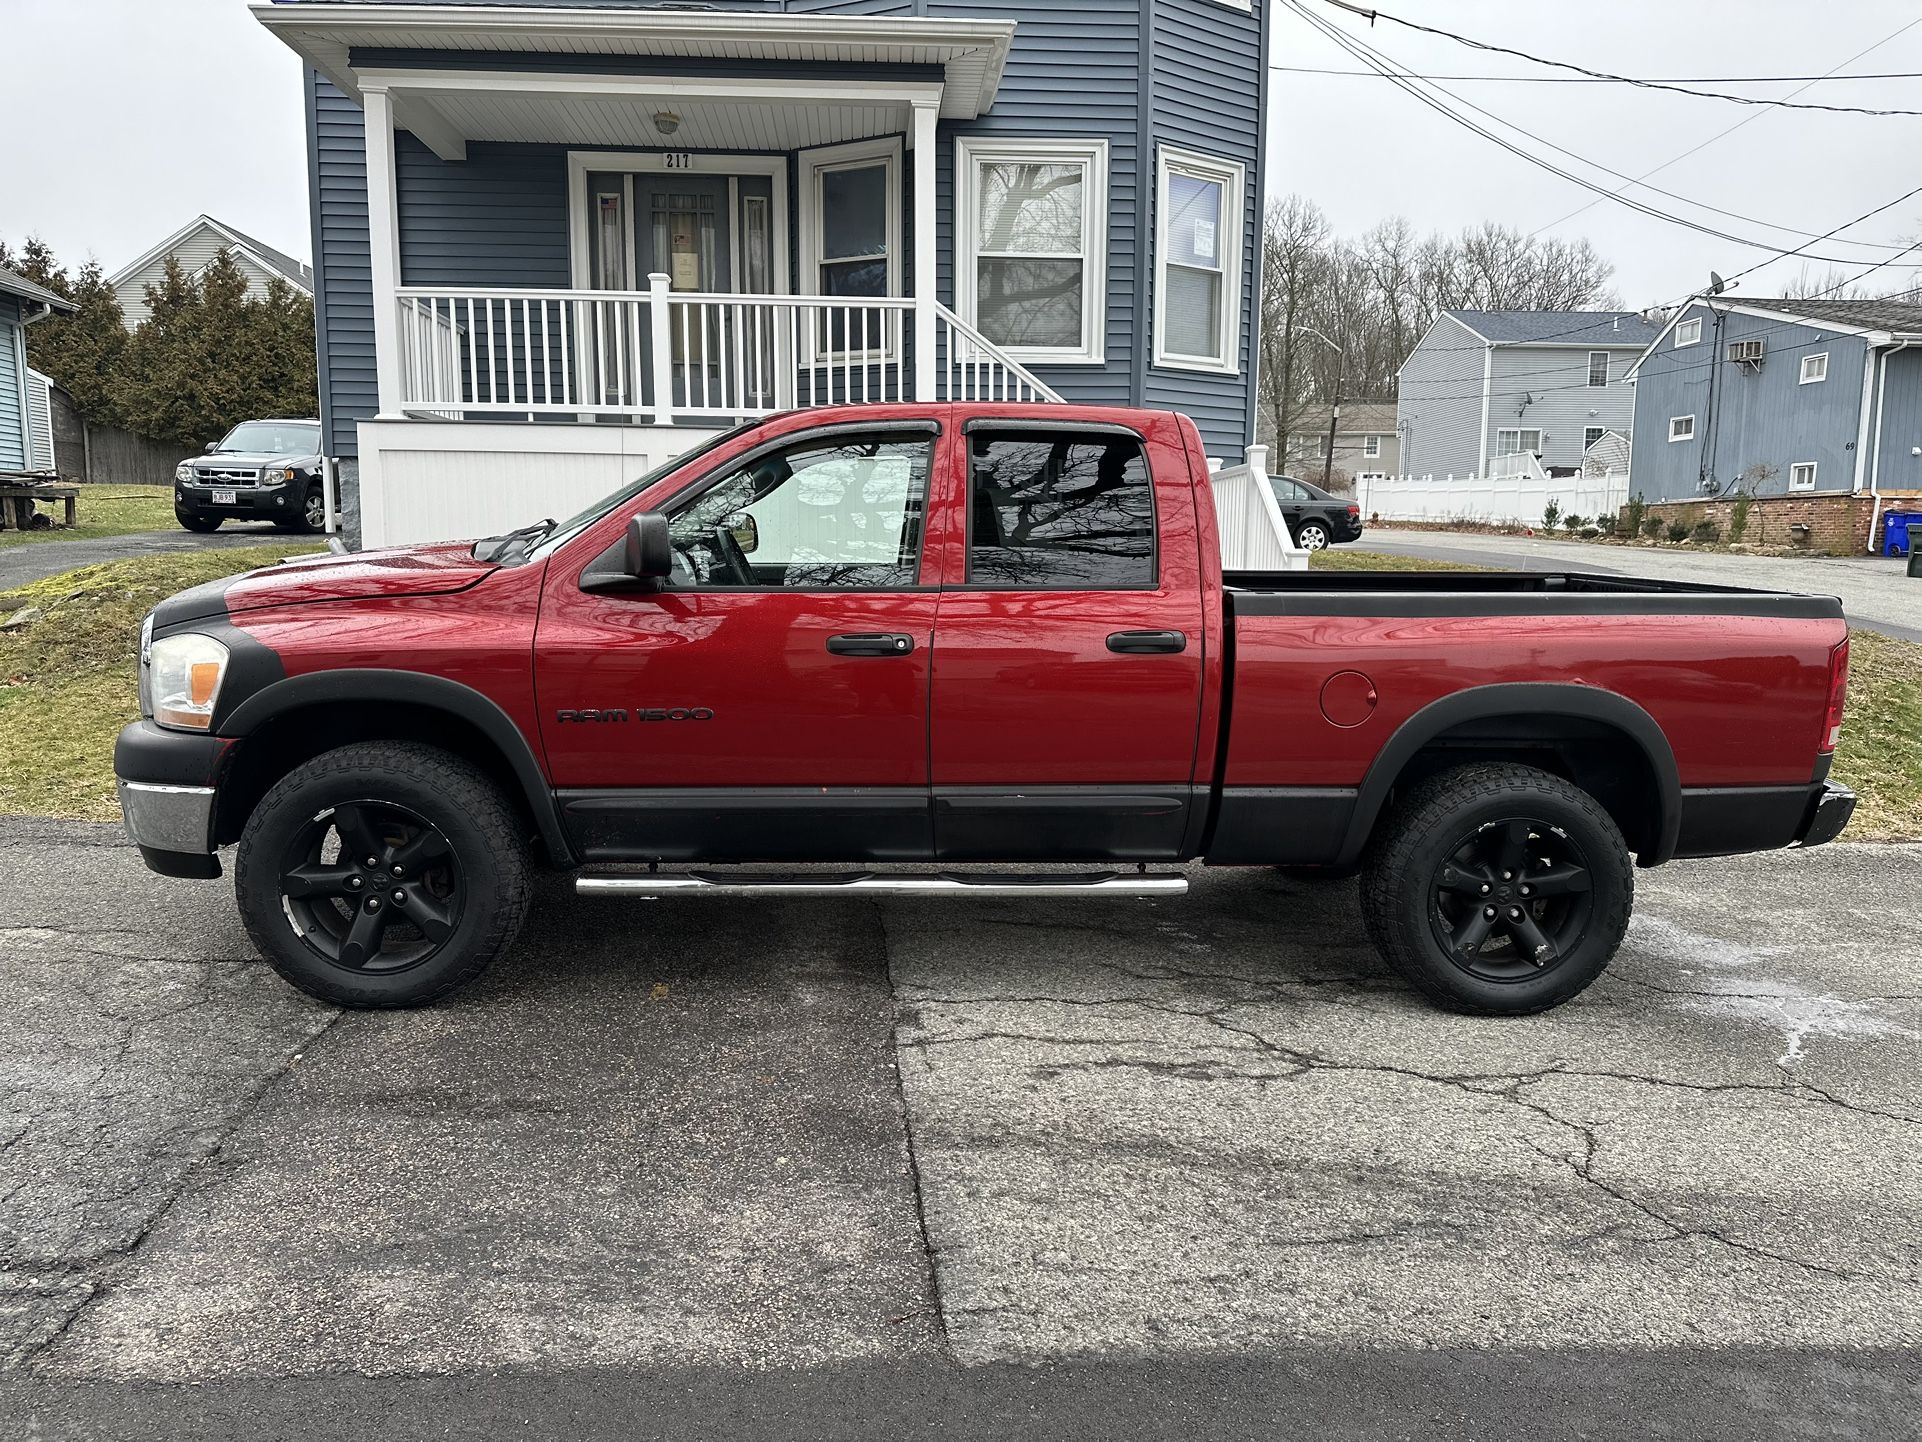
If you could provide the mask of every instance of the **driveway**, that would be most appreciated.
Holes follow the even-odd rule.
[[[1427,1010],[1378,969],[1355,918],[1353,884],[1296,885],[1270,872],[1195,872],[1191,898],[1161,902],[578,902],[550,887],[513,958],[454,1004],[418,1014],[341,1014],[294,994],[251,955],[226,886],[153,878],[107,827],[0,821],[11,877],[0,908],[0,1274],[0,1433],[43,1439],[397,1437],[1519,1437],[1907,1435],[1922,1400],[1913,1340],[1922,1330],[1922,954],[1914,924],[1922,848],[1843,846],[1641,873],[1641,908],[1617,967],[1579,1003],[1527,1021],[1466,1020]]]
[[[185,551],[270,544],[280,540],[297,540],[265,523],[228,523],[215,533],[197,534],[181,529],[98,538],[29,542],[0,548],[0,593],[71,569],[138,556]],[[314,537],[317,546],[324,538]]]
[[[1903,561],[1864,557],[1838,558],[1767,557],[1645,548],[1628,548],[1480,533],[1432,532],[1369,528],[1359,548],[1500,569],[1586,571],[1839,596],[1851,623],[1922,643],[1922,579],[1907,578]]]

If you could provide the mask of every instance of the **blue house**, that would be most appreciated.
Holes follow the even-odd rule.
[[[1921,510],[1922,477],[1922,304],[1878,300],[1746,299],[1698,297],[1677,311],[1629,372],[1635,388],[1632,486],[1657,507],[1683,505],[1716,521],[1737,491],[1755,498],[1749,539],[1817,544],[1832,551],[1874,549],[1885,509]]]
[[[58,295],[9,270],[0,267],[0,473],[40,469],[51,448],[51,431],[46,432],[45,444],[36,444],[35,431],[47,427],[43,393],[36,399],[35,379],[28,371],[25,334],[27,326],[56,312],[72,312],[73,305]]]
[[[254,13],[306,62],[322,412],[350,526],[367,545],[473,533],[570,511],[743,418],[781,408],[848,401],[1016,399],[1177,407],[1196,418],[1212,454],[1235,460],[1253,440],[1268,0],[722,0],[697,8],[637,4],[352,4],[291,0]]]

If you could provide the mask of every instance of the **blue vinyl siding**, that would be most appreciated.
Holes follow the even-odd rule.
[[[24,349],[24,327],[20,322],[20,307],[12,297],[0,296],[0,469],[23,470],[28,463],[23,385],[25,364]]]
[[[1263,200],[1261,138],[1265,69],[1260,18],[1215,0],[1151,0],[1152,133],[1155,147],[1168,145],[1241,164],[1245,172],[1240,230],[1242,247],[1238,373],[1232,376],[1152,366],[1154,304],[1149,305],[1136,340],[1148,362],[1142,403],[1181,409],[1194,418],[1211,454],[1234,460],[1253,439],[1255,369],[1258,339],[1259,235]],[[1152,212],[1155,195],[1155,154],[1144,159],[1141,253],[1152,283],[1156,229]]]
[[[1922,457],[1913,452],[1922,445],[1922,349],[1891,350],[1883,361],[1887,373],[1878,380],[1881,403],[1875,429],[1879,449],[1872,458],[1878,487],[1883,490],[1922,491]]]
[[[1713,480],[1724,493],[1740,486],[1758,495],[1785,495],[1793,464],[1817,463],[1817,493],[1849,492],[1854,482],[1865,354],[1864,339],[1765,317],[1724,312],[1718,337],[1716,314],[1698,304],[1688,313],[1703,318],[1702,342],[1676,350],[1671,331],[1643,361],[1636,382],[1632,484],[1649,501],[1693,499],[1703,495],[1703,479]],[[1725,360],[1729,343],[1753,338],[1765,340],[1768,355],[1758,372]],[[1805,385],[1799,383],[1801,357],[1825,351],[1830,355],[1826,381]],[[1671,417],[1695,415],[1695,435],[1688,441],[1668,441]]]
[[[1100,365],[1035,365],[1037,373],[1071,402],[1171,406],[1194,415],[1211,454],[1233,459],[1252,438],[1259,283],[1259,219],[1264,197],[1261,138],[1264,19],[1218,0],[719,0],[715,8],[752,13],[915,15],[1016,21],[1015,39],[994,107],[977,121],[941,124],[936,149],[939,215],[937,296],[954,304],[955,141],[959,135],[1104,139],[1110,148],[1105,358]],[[404,132],[395,146],[404,285],[564,286],[569,283],[566,146],[471,143],[466,162],[444,163]],[[1239,373],[1229,376],[1152,366],[1152,209],[1155,147],[1162,143],[1235,161],[1245,167]],[[323,416],[336,454],[356,455],[355,422],[377,412],[362,117],[359,108],[323,79],[310,75],[310,161],[313,167]],[[541,55],[414,54],[404,63],[565,70],[661,70],[664,61]],[[922,158],[909,151],[903,173],[904,281],[912,295],[912,171]],[[683,63],[704,73],[765,73],[750,63]],[[926,67],[861,67],[863,75],[939,75]],[[783,66],[780,72],[832,77],[848,66]],[[799,225],[798,172],[790,162],[790,225]],[[393,61],[392,52],[355,52],[355,61]],[[610,8],[636,8],[633,0],[589,0]],[[798,236],[790,235],[790,255],[798,265]]]

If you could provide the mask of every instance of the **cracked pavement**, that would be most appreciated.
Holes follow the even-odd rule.
[[[1922,1400],[1913,1345],[1922,1328],[1922,948],[1922,848],[1848,846],[1638,872],[1638,916],[1617,966],[1578,1003],[1520,1022],[1435,1013],[1384,974],[1363,940],[1351,885],[1197,869],[1187,900],[625,903],[544,892],[516,955],[458,1001],[427,1013],[342,1015],[292,992],[250,954],[227,887],[151,877],[108,827],[0,820],[12,872],[0,923],[0,1425],[0,1437],[222,1436],[433,1435],[510,1414],[569,1435],[893,1436],[993,1415],[1000,1435],[1144,1435],[1162,1414],[1186,1437],[1215,1419],[1276,1418],[1266,1435],[1466,1436],[1493,1414],[1566,1424],[1571,1398],[1699,1435],[1751,1435],[1792,1415],[1802,1435],[1901,1435]]]

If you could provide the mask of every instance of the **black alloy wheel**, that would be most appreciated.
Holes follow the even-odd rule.
[[[1579,844],[1563,829],[1538,819],[1517,817],[1484,823],[1462,838],[1436,870],[1431,883],[1431,927],[1454,964],[1482,980],[1501,982],[1536,976],[1560,963],[1587,931],[1594,906],[1589,861]]]
[[[465,880],[449,841],[436,827],[412,810],[389,802],[358,801],[341,804],[315,817],[297,832],[284,857],[279,876],[282,905],[305,946],[330,965],[357,974],[394,974],[428,963],[457,931],[465,905]]]

